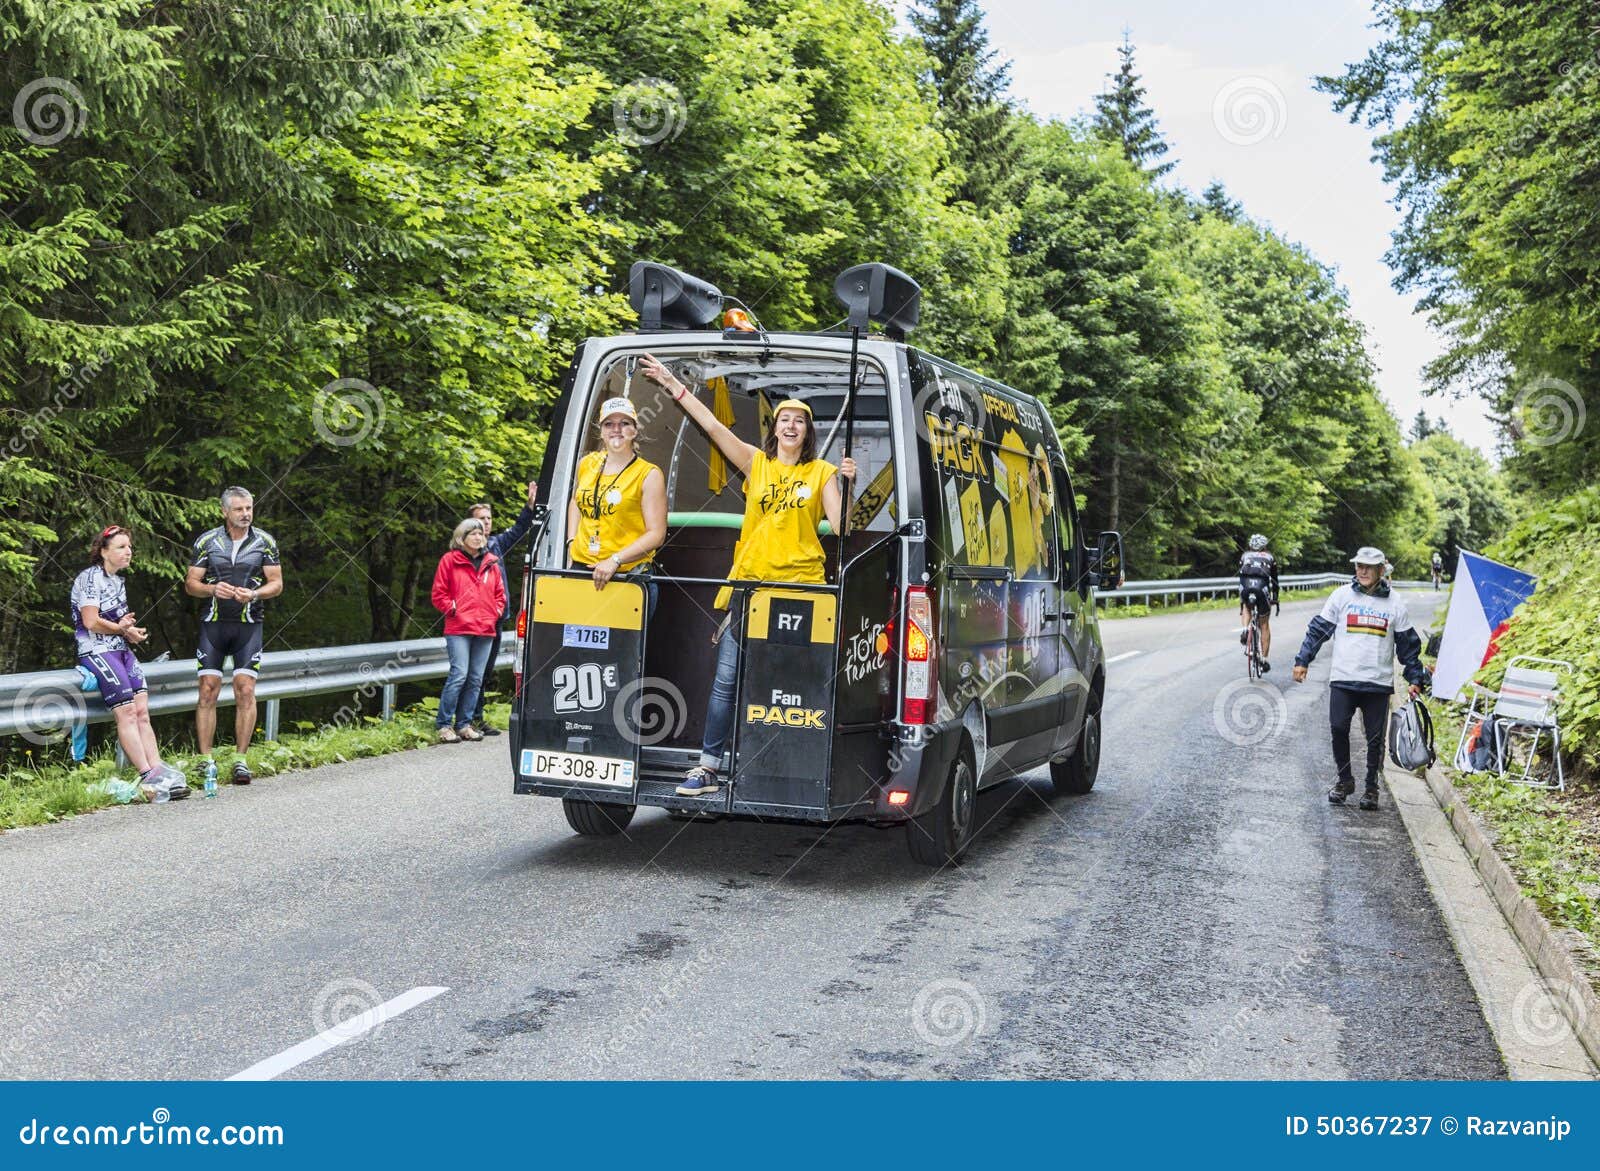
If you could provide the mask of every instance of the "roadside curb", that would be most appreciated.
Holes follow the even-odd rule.
[[[1512,872],[1496,850],[1480,819],[1437,764],[1425,769],[1424,780],[1445,815],[1489,893],[1536,970],[1552,986],[1564,994],[1553,996],[1582,1046],[1596,1065],[1600,1065],[1600,999],[1569,947],[1545,918],[1532,900],[1522,893]]]

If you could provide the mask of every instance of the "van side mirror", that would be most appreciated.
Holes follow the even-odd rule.
[[[1097,548],[1092,552],[1089,570],[1090,582],[1094,587],[1107,590],[1119,589],[1125,581],[1123,562],[1122,538],[1120,532],[1108,530],[1099,534]]]

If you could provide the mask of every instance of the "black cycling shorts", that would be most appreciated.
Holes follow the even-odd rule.
[[[1265,583],[1246,582],[1241,584],[1240,593],[1241,606],[1248,608],[1254,607],[1265,617],[1270,615],[1271,598],[1270,589]]]
[[[263,643],[263,624],[253,622],[203,621],[200,625],[200,631],[197,650],[197,663],[199,674],[222,676],[224,659],[231,656],[233,661],[233,674],[247,674],[255,678],[260,669]]]

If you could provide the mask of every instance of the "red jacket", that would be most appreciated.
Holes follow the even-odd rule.
[[[444,633],[486,636],[495,634],[506,604],[505,580],[498,569],[498,557],[486,551],[476,567],[464,551],[452,549],[442,557],[437,568],[432,589],[432,603],[446,618]]]

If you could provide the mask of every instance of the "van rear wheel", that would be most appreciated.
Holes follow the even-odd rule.
[[[562,803],[566,819],[573,830],[580,835],[603,837],[616,835],[626,828],[636,813],[636,805],[606,804],[580,798],[563,798]]]
[[[906,824],[906,838],[910,854],[917,862],[932,866],[941,866],[958,861],[969,845],[975,831],[977,798],[976,774],[964,748],[952,765],[943,794],[934,807]]]
[[[1097,702],[1086,714],[1078,742],[1070,756],[1062,761],[1052,761],[1049,766],[1054,792],[1063,795],[1083,795],[1091,791],[1097,779],[1101,748],[1100,709]]]

